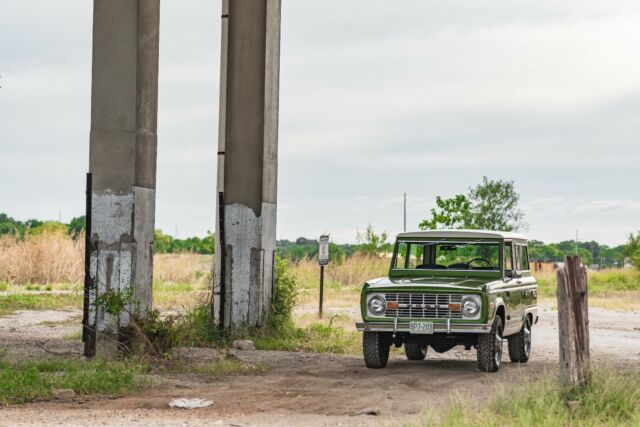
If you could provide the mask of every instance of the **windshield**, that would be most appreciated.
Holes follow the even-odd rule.
[[[434,241],[420,242],[398,241],[395,252],[393,269],[418,269],[437,270],[442,269],[500,271],[500,244],[496,242],[460,241],[454,242]]]

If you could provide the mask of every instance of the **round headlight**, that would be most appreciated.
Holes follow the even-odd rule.
[[[386,302],[384,298],[376,295],[371,298],[368,303],[368,307],[370,312],[375,315],[378,315],[383,314],[386,308]]]
[[[472,298],[468,297],[470,298],[465,298],[462,302],[462,310],[465,316],[468,317],[473,317],[477,315],[480,309],[480,306],[478,302],[475,298]]]

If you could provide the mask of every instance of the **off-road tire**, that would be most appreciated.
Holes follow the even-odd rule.
[[[528,315],[526,317],[521,330],[516,334],[508,338],[508,343],[509,355],[511,362],[518,363],[526,363],[529,359],[531,348],[531,321]]]
[[[405,354],[408,360],[412,360],[417,361],[424,360],[426,356],[428,348],[428,345],[423,345],[416,343],[405,343],[404,348]]]
[[[480,371],[487,372],[496,372],[499,370],[501,363],[503,339],[503,326],[501,316],[495,316],[490,333],[479,335],[477,341],[477,365]]]
[[[368,368],[378,369],[386,366],[389,356],[391,341],[389,334],[374,332],[365,332],[363,334],[363,352],[365,364]]]

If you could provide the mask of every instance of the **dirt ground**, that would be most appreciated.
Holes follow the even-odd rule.
[[[478,372],[475,363],[475,351],[466,351],[461,347],[440,355],[430,350],[425,362],[410,362],[396,356],[384,370],[368,370],[360,357],[305,353],[254,351],[234,351],[234,355],[248,362],[267,365],[269,369],[261,374],[212,377],[186,375],[158,378],[158,383],[134,395],[119,398],[79,397],[66,401],[52,401],[0,408],[0,426],[47,425],[103,425],[178,426],[220,425],[237,426],[288,425],[322,426],[329,425],[401,425],[406,422],[419,422],[427,411],[443,410],[453,397],[460,394],[477,399],[489,399],[492,391],[557,368],[557,313],[542,309],[540,322],[535,326],[532,356],[528,365],[509,364],[507,354],[501,370],[497,375]],[[57,355],[80,357],[81,347],[78,336],[81,312],[76,311],[22,312],[0,318],[0,350],[6,358],[22,360]],[[597,359],[640,368],[640,313],[611,311],[595,308],[590,310],[591,323],[590,330],[593,355]],[[168,402],[176,397],[201,398],[214,401],[210,407],[188,411],[169,408]]]

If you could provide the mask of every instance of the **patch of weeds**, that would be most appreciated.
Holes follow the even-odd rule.
[[[132,359],[113,362],[98,360],[86,362],[61,360],[15,363],[0,362],[0,404],[19,403],[51,398],[55,389],[72,389],[79,395],[97,394],[108,395],[120,395],[134,390],[145,383],[142,376],[147,370],[146,366],[140,362]]]
[[[0,291],[4,292],[8,290],[10,286],[9,283],[5,282],[0,282]]]
[[[106,292],[98,296],[95,301],[95,306],[103,309],[107,313],[113,316],[116,316],[124,312],[131,303],[133,296],[133,288],[128,288],[124,290],[116,290],[110,289]]]
[[[0,296],[0,314],[7,314],[17,310],[45,310],[68,309],[78,309],[82,307],[82,295],[78,294],[65,295],[53,294],[11,294]]]
[[[224,354],[221,358],[214,362],[184,361],[186,360],[168,358],[163,360],[159,360],[152,369],[160,374],[192,374],[204,376],[252,375],[267,372],[268,368],[262,364],[250,363],[241,360],[235,357]]]
[[[157,310],[149,311],[143,319],[132,314],[134,335],[137,343],[142,343],[143,347],[138,349],[141,353],[149,353],[155,356],[166,356],[172,348],[179,346],[190,347],[229,347],[234,339],[252,339],[258,349],[321,352],[344,354],[354,354],[359,352],[360,344],[359,334],[333,325],[335,317],[328,323],[316,323],[303,327],[296,327],[292,320],[292,313],[297,301],[299,287],[296,277],[289,271],[287,261],[277,258],[275,292],[270,312],[262,328],[247,328],[227,334],[222,333],[214,321],[209,304],[200,305],[182,314],[168,316],[163,318]],[[96,305],[112,315],[116,315],[123,311],[128,311],[132,294],[113,291],[104,294],[96,300]]]
[[[61,325],[61,322],[45,320],[38,323],[38,325],[46,326],[52,328],[54,328]]]
[[[71,341],[81,341],[82,339],[82,331],[79,331],[71,333],[63,335],[63,339]]]
[[[26,285],[26,290],[29,291],[40,291],[41,289],[39,285],[33,284],[30,284]]]
[[[52,291],[53,289],[52,285],[47,285],[45,288],[46,291]]]
[[[443,415],[430,413],[421,425],[446,426],[472,426],[481,425],[493,427],[504,426],[634,426],[640,425],[640,370],[624,370],[604,369],[595,371],[587,388],[579,393],[567,391],[560,385],[556,376],[547,376],[529,383],[499,392],[491,403],[480,406],[466,399],[457,399]]]

